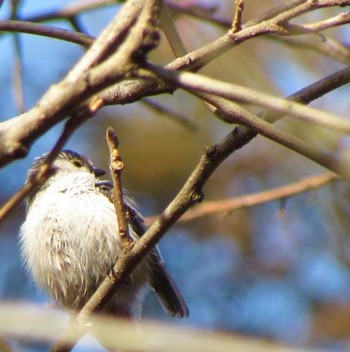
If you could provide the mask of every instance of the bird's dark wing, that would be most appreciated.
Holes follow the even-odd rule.
[[[152,262],[151,265],[152,269],[150,279],[150,285],[155,291],[160,302],[169,315],[181,318],[189,315],[188,308],[180,291],[165,267],[164,262],[157,248],[155,248],[150,251],[149,255]],[[128,196],[124,195],[124,198],[127,210],[127,214],[129,221],[129,223],[134,232],[140,237],[145,233],[146,227],[143,218],[133,205],[133,201]],[[113,203],[111,191],[113,187],[112,183],[107,181],[98,181],[95,187]]]

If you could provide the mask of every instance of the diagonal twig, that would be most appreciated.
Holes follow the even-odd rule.
[[[150,109],[158,113],[163,114],[170,118],[177,123],[182,126],[186,129],[192,132],[196,131],[198,129],[197,125],[193,122],[186,116],[176,111],[174,111],[167,107],[160,104],[152,100],[146,98],[141,101],[141,103]]]
[[[34,190],[45,182],[51,174],[51,165],[59,152],[76,129],[84,122],[95,114],[99,107],[98,99],[91,99],[89,104],[90,110],[85,110],[85,113],[74,114],[66,123],[61,135],[52,149],[48,154],[43,163],[40,167],[37,172],[33,173],[26,183],[7,201],[0,207],[0,222],[22,201],[31,194]]]
[[[231,199],[212,201],[207,201],[189,210],[179,219],[178,223],[182,223],[194,220],[206,216],[226,212],[231,212],[239,209],[251,207],[267,203],[273,201],[288,198],[308,191],[317,189],[328,185],[332,182],[339,180],[339,177],[334,174],[326,173],[319,175],[305,178],[299,181],[271,189],[259,192],[236,197]],[[151,222],[155,217],[147,218],[147,222]]]

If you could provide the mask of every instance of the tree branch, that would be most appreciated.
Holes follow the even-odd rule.
[[[318,22],[302,25],[291,24],[287,24],[283,26],[286,30],[285,35],[297,35],[309,33],[320,32],[332,28],[346,24],[350,24],[350,12],[344,12],[335,16]]]
[[[242,28],[242,18],[244,7],[244,0],[235,0],[235,8],[234,17],[232,23],[232,30],[234,33],[240,31]]]
[[[294,41],[290,38],[286,36],[267,35],[266,38],[272,40],[291,46],[299,47],[305,49],[312,50],[344,63],[349,64],[349,56],[350,54],[348,48],[337,41],[322,34],[322,41],[319,43]],[[217,16],[211,12],[201,8],[199,9],[196,7],[184,8],[174,3],[171,3],[171,8],[176,12],[186,15],[198,18],[199,19],[221,27],[228,30],[232,25],[231,21]],[[247,27],[252,23],[257,23],[258,19],[252,21],[248,21],[243,27]],[[329,23],[328,18],[319,23]],[[315,25],[313,24],[307,24],[302,26],[304,29],[309,25]],[[311,33],[304,30],[301,34],[306,34]],[[294,26],[294,24],[286,24],[287,28],[290,26]],[[298,33],[292,33],[292,34],[298,35]],[[332,28],[332,25],[327,26]]]
[[[217,98],[209,95],[205,95],[197,94],[200,98],[205,100],[215,107],[214,111],[215,115],[226,121],[230,121],[241,124],[247,128],[238,127],[243,135],[243,144],[238,147],[240,148],[247,143],[258,134],[260,134],[265,137],[300,154],[326,168],[336,173],[345,179],[350,180],[350,171],[342,162],[339,158],[324,150],[314,146],[309,142],[307,142],[300,138],[278,128],[267,122],[259,117],[231,102],[221,98]]]
[[[195,220],[202,217],[219,213],[231,212],[238,209],[247,208],[290,197],[326,186],[335,181],[340,179],[334,174],[327,173],[321,175],[308,177],[297,182],[256,193],[249,194],[225,200],[211,201],[207,201],[189,210],[179,219],[178,223],[182,223]],[[147,222],[152,222],[156,217],[147,218]]]
[[[113,182],[113,192],[112,190],[113,198],[112,196],[118,223],[118,230],[120,239],[123,246],[124,254],[128,251],[130,246],[133,241],[129,234],[129,226],[126,213],[125,205],[123,197],[123,193],[121,177],[121,173],[124,167],[118,148],[119,144],[118,138],[113,128],[109,127],[106,134],[106,139],[110,154],[110,169]]]
[[[0,31],[16,32],[32,34],[53,38],[70,42],[87,47],[91,46],[96,38],[80,33],[58,28],[52,27],[30,22],[14,20],[9,20],[7,21],[0,21]]]
[[[188,72],[175,72],[167,70],[155,65],[147,64],[146,68],[156,73],[158,76],[179,88],[185,89],[195,94],[198,92],[208,94],[243,103],[257,105],[277,112],[281,114],[290,116],[326,127],[330,129],[350,134],[350,122],[333,114],[317,109],[309,107],[293,101],[280,98],[242,86],[217,80],[197,74]]]
[[[138,351],[167,352],[207,352],[220,351],[279,352],[300,352],[300,349],[291,348],[287,346],[257,338],[248,338],[233,334],[205,329],[172,326],[163,322],[149,321],[142,321],[139,326],[129,320],[103,317],[99,315],[92,317],[91,324],[96,327],[99,335],[105,337],[108,345],[123,352]],[[58,337],[66,324],[66,320],[62,313],[56,310],[25,304],[8,304],[3,303],[0,307],[0,335],[14,337],[22,340],[37,341],[47,343]],[[65,341],[71,343],[74,339]],[[303,348],[304,352],[308,351]]]
[[[170,110],[167,106],[163,106],[152,100],[146,98],[141,101],[141,103],[150,109],[158,113],[163,114],[170,118],[177,123],[188,130],[192,132],[196,131],[198,129],[196,124],[190,120],[187,116],[176,111]]]
[[[74,114],[66,123],[62,132],[54,147],[52,149],[48,154],[43,163],[36,173],[34,173],[22,187],[9,199],[0,207],[0,222],[22,201],[31,194],[34,190],[45,182],[51,176],[51,165],[59,152],[76,129],[84,123],[88,119],[92,117],[99,108],[99,103],[98,99],[91,99],[88,105],[89,109],[79,113]]]
[[[118,14],[115,19],[99,37],[78,63],[59,84],[52,86],[32,110],[15,118],[0,124],[0,167],[18,157],[22,157],[26,154],[31,143],[48,129],[63,119],[67,114],[71,114],[82,103],[104,88],[125,78],[132,67],[135,58],[131,57],[140,49],[141,41],[149,40],[146,47],[137,53],[141,55],[151,49],[150,41],[153,39],[153,45],[157,44],[155,38],[150,38],[155,33],[151,29],[145,38],[139,39],[135,37],[135,27],[131,30],[128,41],[124,42],[116,53],[108,57],[115,46],[120,44],[135,21],[143,2],[139,0],[130,0]]]
[[[164,3],[160,19],[161,26],[167,39],[170,46],[175,56],[176,57],[180,57],[186,54],[187,52],[185,46],[178,33],[173,19],[167,5],[165,4]]]
[[[131,67],[123,67],[115,63],[101,67],[96,67],[88,72],[89,68],[106,58],[116,46],[120,45],[133,22],[140,8],[142,1],[130,0],[124,6],[120,14],[120,23],[117,19],[105,30],[80,62],[63,81],[50,89],[42,98],[35,107],[26,113],[10,120],[0,123],[0,167],[17,158],[25,156],[32,142],[54,125],[68,115],[88,98],[111,85],[126,78],[130,72]],[[318,1],[316,7],[313,1],[293,0],[275,10],[260,16],[247,27],[236,33],[228,33],[209,44],[173,61],[166,67],[173,70],[184,69],[198,69],[233,47],[249,39],[268,33],[278,33],[278,24],[282,21],[287,21],[301,14],[319,7],[348,5],[350,0],[328,0]],[[133,81],[117,85],[99,94],[105,105],[134,102],[147,95],[158,94],[172,90],[168,86],[153,82]],[[113,59],[122,60],[124,55],[120,54]],[[112,36],[109,31],[115,30]]]

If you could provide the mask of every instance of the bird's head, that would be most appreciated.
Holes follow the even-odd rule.
[[[93,174],[97,177],[103,176],[106,172],[104,170],[96,168],[91,161],[82,155],[78,153],[71,150],[63,150],[59,152],[52,165],[53,173],[55,175],[59,175],[72,173],[79,172],[85,172]],[[28,174],[28,178],[36,172],[41,166],[45,160],[47,153],[42,156],[36,158]]]

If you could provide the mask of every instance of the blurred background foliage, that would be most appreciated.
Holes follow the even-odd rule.
[[[345,183],[337,182],[316,191],[307,192],[289,199],[228,213],[210,216],[175,226],[159,244],[166,261],[189,305],[191,318],[173,323],[217,329],[269,338],[299,346],[306,346],[332,351],[350,351],[350,296],[349,189]],[[151,100],[187,118],[193,129],[166,113],[160,113],[141,102],[130,105],[105,108],[75,133],[66,146],[87,155],[100,167],[108,168],[108,154],[104,136],[107,126],[115,127],[121,142],[121,151],[125,164],[124,183],[146,216],[158,214],[169,203],[185,181],[201,156],[204,146],[217,142],[232,128],[212,116],[199,101],[186,93],[179,91],[172,95],[152,96]],[[344,64],[315,52],[286,43],[290,39],[257,38],[241,45],[209,64],[202,72],[209,76],[283,96],[290,94],[341,68]],[[321,167],[266,139],[259,137],[231,156],[213,176],[205,188],[205,200],[224,199],[280,186],[324,171]],[[25,105],[29,109],[52,84],[64,76],[83,53],[83,49],[73,44],[36,36],[18,35],[22,56]],[[17,240],[25,209],[23,204],[0,226],[0,299],[48,302],[45,294],[37,291],[21,264]],[[63,125],[59,125],[37,141],[26,159],[15,162],[0,171],[0,201],[4,201],[19,188],[25,179],[27,170],[35,157],[50,149],[58,138]],[[0,37],[0,119],[5,120],[19,114],[14,97],[13,79],[16,59],[13,36],[3,33]],[[176,25],[189,51],[210,42],[225,32],[224,28],[175,11]],[[284,118],[278,125],[298,135],[338,152],[347,150],[349,139],[321,128]],[[83,13],[79,18],[81,27],[89,34],[97,35],[113,17],[119,4]],[[344,87],[313,102],[313,106],[345,116],[349,113],[349,87]],[[233,13],[233,1],[225,0],[172,0],[176,5],[212,8],[217,17],[230,21]],[[74,1],[53,0],[48,2],[23,0],[18,13],[23,18],[66,6]],[[249,20],[281,1],[259,1],[245,0],[244,22]],[[146,317],[168,320],[154,297],[149,295],[143,312]],[[164,37],[161,44],[151,57],[157,63],[169,63],[174,57]],[[349,45],[349,26],[325,32],[345,45]],[[304,16],[300,20],[321,20],[336,10],[322,10]],[[5,0],[0,10],[0,19],[9,18],[10,2]],[[317,42],[322,40],[319,36],[309,35],[296,39],[307,42]],[[64,28],[72,28],[63,20],[49,23]],[[40,350],[35,346],[21,346],[21,351]]]

